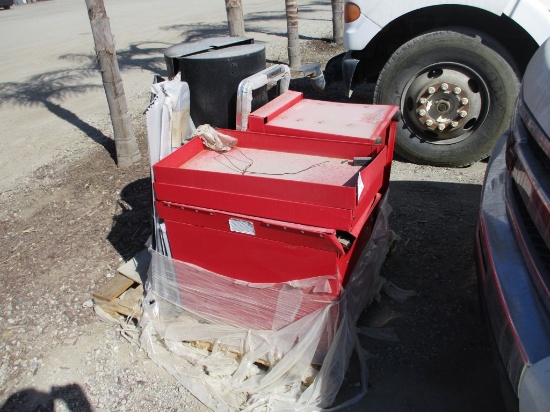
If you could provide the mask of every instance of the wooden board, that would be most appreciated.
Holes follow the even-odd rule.
[[[107,283],[94,292],[93,292],[92,296],[97,299],[106,301],[110,302],[119,296],[134,284],[134,281],[131,279],[118,273],[116,273],[114,277],[110,279]]]
[[[143,293],[143,285],[137,285],[137,287],[131,287],[119,297],[110,302],[102,300],[99,300],[95,303],[104,311],[113,315],[119,314],[125,316],[131,316],[135,319],[139,319],[142,312],[140,304]]]
[[[222,345],[221,349],[217,349],[223,351],[226,355],[235,359],[240,362],[242,359],[242,355],[243,354],[232,348],[227,348]],[[206,341],[194,341],[190,342],[186,342],[193,346],[200,349],[205,349],[212,352],[214,345],[213,343]],[[255,363],[267,368],[271,366],[269,361],[266,359],[260,358],[255,361]]]
[[[138,321],[142,313],[140,303],[144,293],[143,285],[132,282],[131,286],[118,297],[111,301],[99,299],[96,298],[95,303],[103,310],[112,315],[122,315],[128,317],[130,316]]]
[[[138,285],[137,287],[128,289],[121,297],[117,299],[119,304],[123,307],[125,307],[133,311],[140,302],[141,298],[143,297],[144,293],[143,285]]]

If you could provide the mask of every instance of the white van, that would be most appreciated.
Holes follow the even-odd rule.
[[[331,60],[324,71],[327,79],[336,72],[341,73],[349,95],[356,84],[364,81],[375,82],[374,103],[398,105],[401,111],[396,141],[396,153],[413,162],[442,166],[466,166],[488,156],[496,141],[509,124],[522,75],[530,59],[537,49],[550,35],[550,16],[548,0],[467,0],[446,2],[423,0],[387,0],[383,1],[361,0],[347,1],[344,7],[345,26],[344,44],[350,51]]]

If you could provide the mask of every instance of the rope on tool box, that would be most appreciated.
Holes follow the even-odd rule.
[[[329,162],[327,161],[319,162],[301,170],[292,172],[273,173],[263,172],[257,172],[248,170],[253,166],[254,161],[244,153],[237,147],[238,139],[220,132],[216,130],[208,124],[203,124],[196,129],[195,135],[201,138],[205,146],[214,151],[220,152],[220,155],[214,158],[218,162],[233,171],[243,174],[247,174],[273,176],[295,175],[316,167]],[[223,153],[235,149],[245,160],[240,159],[233,155],[233,156]],[[238,162],[245,163],[244,168],[237,165]],[[222,162],[219,158],[225,158],[229,164]]]
[[[329,162],[328,160],[317,163],[298,171],[292,172],[271,173],[265,172],[258,172],[248,170],[254,165],[254,161],[240,150],[238,147],[233,148],[242,155],[246,160],[238,159],[237,157],[224,153],[214,158],[218,162],[231,170],[243,174],[263,175],[270,176],[296,175]],[[241,168],[230,159],[232,159],[237,162],[247,163],[245,167]],[[220,158],[225,158],[230,165],[227,164],[221,161]]]

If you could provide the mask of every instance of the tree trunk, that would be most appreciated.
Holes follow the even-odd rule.
[[[112,123],[116,150],[117,161],[118,167],[127,167],[139,161],[141,157],[128,111],[124,90],[116,55],[112,33],[103,0],[85,0],[89,17],[96,50]]]
[[[332,8],[333,32],[333,40],[336,44],[341,45],[343,44],[343,33],[344,29],[343,16],[343,0],[331,0]]]
[[[245,35],[245,31],[243,13],[242,4],[241,0],[225,0],[229,31],[230,36],[235,37],[241,37]]]
[[[287,25],[288,39],[288,51],[289,63],[290,67],[295,68],[301,66],[301,56],[299,39],[298,20],[298,6],[296,0],[285,0],[286,6]]]

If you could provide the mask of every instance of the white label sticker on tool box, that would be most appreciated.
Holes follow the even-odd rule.
[[[251,235],[255,235],[254,225],[252,222],[241,220],[230,218],[232,219],[229,219],[230,230],[233,232],[241,233]]]

